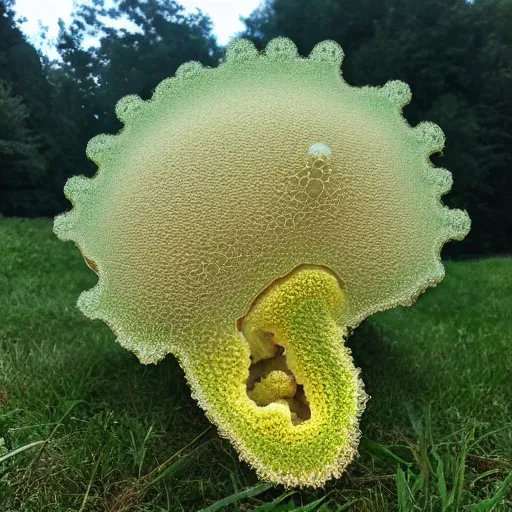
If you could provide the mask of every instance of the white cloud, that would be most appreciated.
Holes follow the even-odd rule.
[[[214,24],[214,32],[220,44],[226,44],[231,36],[244,29],[244,25],[239,20],[239,15],[248,16],[259,4],[261,0],[183,0],[177,2],[185,7],[187,12],[196,12],[196,8],[200,9],[211,17]],[[23,30],[33,44],[38,46],[39,20],[48,28],[48,37],[51,39],[56,37],[58,33],[58,19],[62,18],[65,22],[69,22],[73,6],[73,0],[16,0],[15,10],[18,16],[27,17],[27,22],[22,25]],[[50,57],[57,57],[52,52]]]
[[[217,37],[219,44],[226,44],[230,36],[246,28],[243,23],[239,21],[239,16],[248,16],[260,4],[259,0],[183,0],[180,2],[189,12],[193,12],[197,8],[201,9],[204,13],[210,16],[214,24],[214,32]]]

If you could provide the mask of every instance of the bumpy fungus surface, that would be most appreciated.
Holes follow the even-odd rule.
[[[470,226],[466,212],[445,208],[439,198],[451,188],[451,173],[433,166],[428,157],[444,147],[444,135],[432,122],[409,127],[400,110],[411,99],[408,85],[393,80],[382,87],[352,87],[343,80],[339,69],[344,52],[330,40],[317,45],[308,58],[299,57],[292,41],[278,37],[260,55],[249,41],[237,40],[228,47],[225,61],[217,69],[204,68],[195,61],[180,66],[175,77],[162,81],[149,102],[132,95],[121,99],[115,110],[125,129],[116,135],[99,135],[90,141],[86,153],[100,168],[93,180],[80,176],[69,179],[64,190],[74,208],[55,219],[55,232],[62,240],[73,240],[100,279],[95,287],[81,295],[77,304],[88,317],[107,321],[123,346],[135,352],[143,363],[154,363],[173,352],[183,367],[194,396],[214,423],[264,479],[287,485],[321,486],[329,478],[340,475],[355,455],[359,435],[358,420],[367,397],[344,340],[348,328],[354,328],[367,316],[379,310],[412,303],[419,294],[444,277],[439,250],[447,240],[464,238]]]

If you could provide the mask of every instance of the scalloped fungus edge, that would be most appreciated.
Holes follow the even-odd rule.
[[[122,345],[136,354],[143,363],[154,363],[172,352],[183,367],[194,397],[222,434],[263,479],[288,486],[323,486],[328,479],[340,476],[356,454],[359,437],[358,421],[367,399],[360,376],[344,343],[348,331],[376,311],[413,303],[419,295],[445,277],[439,253],[445,241],[464,238],[471,226],[467,212],[446,208],[440,198],[452,188],[451,173],[433,165],[428,157],[444,148],[445,136],[438,126],[427,121],[411,128],[401,110],[412,99],[408,85],[394,80],[381,87],[352,87],[341,78],[342,49],[333,41],[318,43],[307,58],[300,57],[294,44],[286,38],[275,38],[260,54],[249,40],[235,40],[227,47],[225,59],[217,68],[204,68],[199,62],[188,62],[156,87],[151,101],[130,95],[117,102],[116,115],[125,125],[117,135],[97,135],[87,145],[87,156],[99,166],[95,178],[70,177],[64,190],[74,209],[55,218],[54,231],[61,240],[74,240],[88,265],[100,276],[97,286],[82,293],[77,303],[86,316],[107,322]]]

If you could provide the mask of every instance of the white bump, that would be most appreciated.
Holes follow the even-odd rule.
[[[309,147],[308,154],[314,156],[325,156],[329,157],[333,154],[330,148],[326,143],[321,142],[317,142],[315,143],[314,143]]]

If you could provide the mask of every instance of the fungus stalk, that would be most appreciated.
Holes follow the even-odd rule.
[[[337,279],[323,268],[300,268],[274,283],[260,295],[247,315],[239,323],[242,331],[215,343],[215,351],[205,347],[201,354],[190,354],[181,361],[196,398],[223,435],[233,439],[233,432],[238,433],[234,443],[243,458],[259,471],[264,478],[291,486],[312,485],[331,476],[339,476],[354,455],[359,437],[358,420],[367,399],[349,351],[343,343],[347,331],[339,325],[346,307],[344,294]]]
[[[115,112],[125,127],[116,135],[98,135],[87,145],[87,155],[99,166],[95,178],[70,177],[64,189],[74,208],[55,219],[54,231],[61,239],[75,241],[88,265],[99,275],[98,284],[80,295],[78,305],[87,317],[104,320],[113,330],[120,344],[135,353],[143,363],[155,363],[171,352],[183,367],[193,395],[213,423],[264,480],[289,486],[323,486],[329,478],[339,477],[356,454],[359,435],[358,421],[367,399],[358,372],[344,343],[347,333],[372,313],[400,305],[411,305],[418,296],[445,276],[439,252],[446,241],[465,237],[471,224],[465,211],[447,209],[440,197],[451,189],[451,173],[433,165],[428,157],[444,147],[444,135],[436,124],[425,122],[411,128],[400,109],[412,99],[408,85],[394,80],[381,87],[352,87],[343,80],[340,69],[344,53],[336,43],[326,40],[315,47],[307,59],[299,56],[292,41],[277,37],[260,54],[249,41],[237,40],[228,45],[224,62],[216,68],[205,68],[195,61],[183,64],[174,75],[157,86],[149,102],[132,95],[119,100]]]

